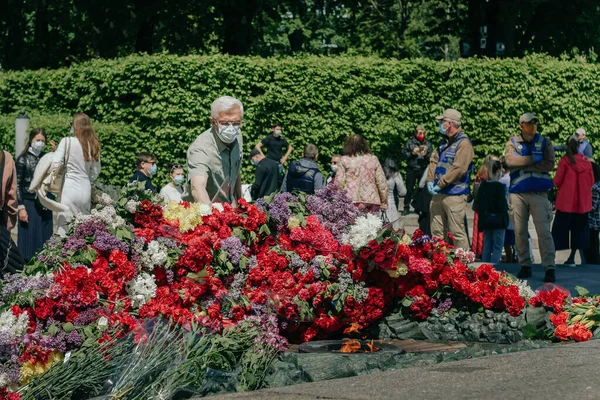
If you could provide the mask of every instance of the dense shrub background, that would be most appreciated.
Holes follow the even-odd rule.
[[[556,142],[562,142],[580,125],[588,130],[592,144],[598,149],[597,127],[600,123],[600,65],[557,60],[543,56],[501,60],[473,59],[445,62],[426,60],[388,60],[358,57],[255,58],[251,57],[157,55],[93,61],[65,69],[0,73],[0,131],[2,148],[13,149],[14,118],[21,107],[27,110],[33,127],[42,126],[56,139],[68,134],[68,122],[73,112],[84,111],[93,118],[102,142],[103,180],[113,184],[121,184],[132,174],[136,152],[144,150],[154,152],[159,157],[159,184],[166,181],[166,164],[170,161],[184,162],[187,148],[197,135],[209,127],[210,104],[219,95],[233,95],[243,101],[245,107],[244,134],[246,155],[256,142],[269,133],[272,121],[282,121],[285,136],[294,146],[293,158],[299,158],[304,143],[313,142],[319,147],[322,166],[328,167],[329,157],[340,151],[344,138],[351,133],[360,133],[367,137],[375,153],[381,157],[398,156],[400,148],[418,123],[426,125],[430,139],[438,140],[435,116],[447,107],[455,107],[463,113],[463,129],[472,138],[479,161],[488,153],[501,153],[508,138],[517,132],[518,115],[531,110],[540,117],[543,131]],[[244,180],[251,183],[253,169],[246,159],[244,165]]]

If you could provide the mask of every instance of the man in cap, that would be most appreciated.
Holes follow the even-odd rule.
[[[450,234],[454,237],[454,245],[458,248],[469,249],[467,232],[464,223],[467,205],[467,197],[470,192],[469,184],[470,180],[470,173],[473,169],[472,161],[474,156],[473,146],[469,138],[461,129],[461,114],[455,109],[446,109],[441,116],[435,117],[440,121],[439,130],[443,137],[437,150],[432,153],[429,166],[427,180],[427,188],[429,192],[433,196],[430,209],[431,217],[431,234],[444,239]]]
[[[518,258],[521,268],[518,277],[522,279],[528,278],[532,276],[531,259],[528,237],[528,221],[531,213],[537,233],[542,260],[545,271],[545,282],[555,282],[555,247],[551,232],[551,224],[553,217],[552,206],[548,197],[548,191],[554,187],[549,172],[553,170],[555,161],[553,145],[549,139],[539,134],[537,130],[538,119],[533,113],[525,113],[519,119],[519,128],[522,134],[514,136],[507,142],[504,156],[506,165],[510,172],[510,207],[513,220]]]
[[[268,196],[278,190],[279,186],[279,163],[276,161],[267,157],[257,149],[253,149],[250,153],[250,158],[252,162],[256,167],[255,181],[251,187],[251,195],[253,200],[255,200]]]

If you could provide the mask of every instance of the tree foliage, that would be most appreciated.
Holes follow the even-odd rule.
[[[254,55],[267,56],[298,54],[356,54],[398,58],[425,57],[436,59],[455,59],[465,54],[461,42],[470,46],[469,55],[496,56],[496,42],[505,43],[505,56],[520,56],[534,52],[544,52],[557,57],[561,54],[595,56],[592,50],[600,46],[600,7],[596,0],[486,0],[202,0],[127,0],[123,1],[63,0],[6,0],[0,14],[0,70],[52,68],[96,58],[113,58],[137,53],[208,54]],[[487,46],[481,49],[481,26],[487,26]]]
[[[245,110],[243,130],[246,155],[260,139],[266,136],[273,121],[282,121],[285,136],[296,149],[290,158],[299,158],[303,145],[312,141],[319,147],[321,167],[328,167],[329,157],[340,152],[343,141],[351,132],[364,135],[379,158],[399,157],[400,149],[417,124],[425,124],[432,142],[438,138],[435,116],[448,106],[462,111],[465,132],[472,138],[478,161],[488,154],[501,154],[510,135],[517,134],[518,115],[532,110],[541,118],[541,130],[557,142],[562,142],[580,125],[590,132],[592,143],[598,150],[600,142],[594,132],[600,121],[597,93],[600,89],[600,65],[559,60],[544,56],[530,56],[520,60],[469,59],[450,62],[440,62],[424,59],[410,61],[384,60],[373,57],[302,57],[295,59],[219,56],[159,56],[134,56],[113,60],[99,60],[55,70],[0,73],[0,146],[6,149],[13,149],[14,118],[22,107],[32,115],[32,127],[44,126],[55,139],[68,135],[69,114],[80,111],[88,113],[94,120],[102,141],[103,179],[121,185],[132,174],[136,152],[153,151],[160,161],[158,183],[167,181],[167,162],[185,162],[186,150],[198,134],[209,128],[210,102],[222,95],[234,95],[244,102]],[[243,163],[244,181],[251,183],[254,169],[246,158]]]

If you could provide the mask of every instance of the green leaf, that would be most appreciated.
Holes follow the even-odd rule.
[[[585,296],[589,294],[589,290],[581,286],[575,286],[575,289],[578,294],[578,296]]]
[[[65,322],[67,323],[63,323],[62,328],[65,333],[69,333],[76,329],[75,328],[73,324],[69,322]]]
[[[412,305],[413,301],[410,297],[405,297],[401,302],[402,306],[406,307],[410,307]]]

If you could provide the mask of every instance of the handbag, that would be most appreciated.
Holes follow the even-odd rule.
[[[67,139],[66,150],[65,156],[63,160],[50,174],[45,182],[45,191],[51,193],[55,195],[58,202],[60,202],[62,192],[66,175],[68,162],[70,153],[70,139]]]

